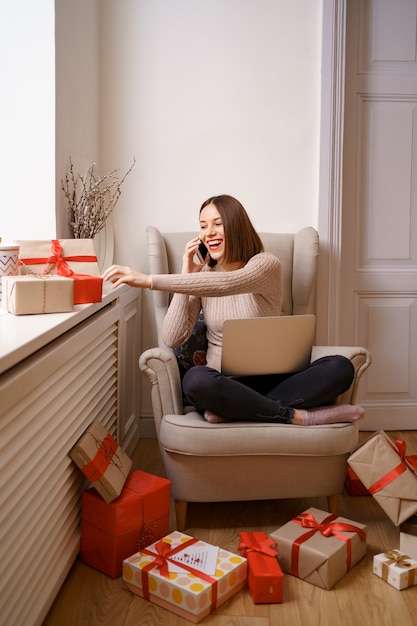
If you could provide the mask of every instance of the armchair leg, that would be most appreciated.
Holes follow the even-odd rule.
[[[185,530],[186,523],[187,505],[188,505],[187,501],[175,500],[175,508],[176,516],[177,530],[181,531]]]
[[[336,515],[338,514],[339,504],[339,494],[335,494],[337,495],[332,495],[327,497],[328,509],[331,514]]]

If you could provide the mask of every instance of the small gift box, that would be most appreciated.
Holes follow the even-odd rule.
[[[68,278],[57,276],[33,277],[35,276],[10,276],[6,277],[2,277],[2,307],[12,314],[18,315],[51,313],[68,312],[73,310],[73,292],[74,282]]]
[[[280,565],[284,571],[324,589],[331,589],[366,553],[366,527],[362,524],[313,508],[309,509],[272,533],[271,538],[278,543]]]
[[[417,560],[417,515],[414,515],[400,525],[400,550],[402,553],[410,555],[410,557]]]
[[[348,459],[348,464],[353,469],[370,493],[395,525],[397,526],[417,512],[417,456],[406,456],[406,449],[404,441],[400,440],[392,441],[384,431],[377,431],[356,449]]]
[[[199,622],[236,593],[246,584],[247,572],[247,559],[179,532],[175,531],[162,539],[124,560],[123,571],[123,579],[127,588],[134,593],[194,623]]]
[[[123,560],[136,551],[165,536],[169,531],[170,495],[170,482],[166,479],[138,470],[129,475],[119,497],[109,503],[105,503],[94,488],[84,491],[82,497],[81,552],[81,561],[113,578],[121,576],[122,572]]]
[[[59,240],[21,240],[17,242],[20,246],[19,261],[21,274],[52,274],[74,279],[74,304],[79,304],[102,301],[102,282],[97,258],[95,253],[92,239],[61,239]]]
[[[254,604],[267,603],[281,603],[283,599],[283,573],[277,559],[277,548],[276,544],[272,539],[268,538],[265,532],[257,532],[241,532],[240,536],[239,553],[246,557],[248,562],[248,584]]]
[[[349,465],[347,471],[345,482],[345,487],[350,496],[369,496],[370,494],[357,475]]]
[[[394,587],[399,590],[407,588],[417,584],[417,561],[412,559],[406,555],[397,550],[393,550],[386,553],[382,553],[374,556],[373,561],[373,570],[376,575],[380,577]]]
[[[108,503],[116,499],[121,493],[132,465],[132,462],[112,436],[99,421],[95,421],[91,425],[70,451],[69,456],[81,470],[104,500]]]

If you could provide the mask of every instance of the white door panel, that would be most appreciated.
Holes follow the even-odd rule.
[[[367,410],[362,428],[417,429],[417,31],[417,0],[347,0],[345,109],[342,214],[341,289],[338,340],[341,344],[366,346],[372,354],[373,363],[361,383],[358,401]]]

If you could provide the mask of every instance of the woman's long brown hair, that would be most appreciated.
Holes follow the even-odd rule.
[[[262,242],[242,204],[236,199],[229,195],[220,195],[211,197],[204,202],[200,209],[200,214],[203,209],[210,204],[215,205],[219,213],[222,220],[225,238],[225,261],[228,263],[240,262],[245,263],[252,257],[257,254],[264,251]],[[208,265],[213,266],[217,262],[210,260]]]

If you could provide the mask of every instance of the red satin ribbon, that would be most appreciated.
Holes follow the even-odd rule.
[[[193,537],[173,548],[168,543],[161,540],[155,543],[156,553],[146,549],[140,550],[140,554],[145,554],[155,557],[153,562],[145,566],[142,570],[142,586],[143,596],[148,602],[150,598],[149,587],[149,579],[148,572],[155,568],[159,569],[162,576],[169,578],[168,561],[176,564],[195,576],[211,584],[212,593],[211,596],[211,611],[214,611],[217,605],[217,580],[201,571],[194,568],[184,563],[178,562],[171,558],[175,554],[182,551],[199,540],[194,538]]]
[[[81,469],[91,483],[93,483],[103,476],[111,462],[118,448],[118,444],[109,433],[101,443],[93,459]]]
[[[60,240],[51,240],[52,243],[51,248],[52,255],[48,258],[26,258],[18,260],[20,265],[29,265],[52,264],[56,265],[57,273],[62,276],[71,277],[74,275],[74,271],[68,266],[68,262],[97,262],[97,257],[90,255],[63,256],[63,249],[59,241]],[[43,272],[46,273],[46,268]]]
[[[259,542],[256,538],[255,534],[251,532],[247,532],[246,535],[249,542],[241,541],[238,548],[239,553],[243,556],[247,558],[247,554],[251,552],[255,552],[263,554],[268,556],[277,557],[277,544],[271,539],[267,538]]]
[[[292,574],[298,577],[299,573],[299,553],[301,545],[313,536],[315,533],[320,532],[323,536],[328,537],[333,536],[346,542],[347,546],[347,571],[349,571],[351,566],[351,539],[338,533],[338,531],[353,532],[358,534],[362,540],[366,540],[366,536],[364,530],[350,524],[344,523],[335,523],[336,515],[329,515],[320,523],[316,521],[313,515],[305,513],[300,515],[291,521],[298,523],[305,528],[310,528],[312,529],[297,539],[292,545],[291,564],[291,570]]]
[[[401,460],[399,464],[389,472],[370,486],[368,490],[372,495],[380,491],[406,471],[408,469],[414,471],[413,468],[417,468],[417,455],[406,456],[406,446],[405,441],[396,439],[396,448],[389,440],[389,443],[394,451],[397,453]]]

